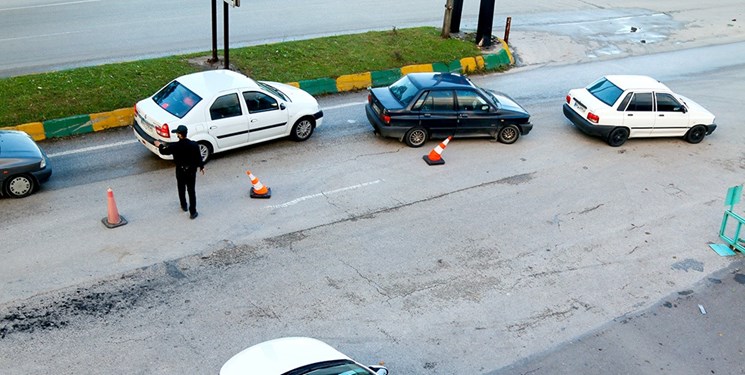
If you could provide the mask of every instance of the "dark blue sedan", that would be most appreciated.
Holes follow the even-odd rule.
[[[390,86],[370,89],[366,109],[367,118],[377,134],[401,140],[411,147],[421,147],[429,138],[464,137],[492,137],[505,144],[514,143],[522,135],[528,134],[532,128],[529,113],[513,99],[503,93],[478,87],[466,77],[458,74],[433,72],[431,73],[413,73],[406,75]]]
[[[38,146],[30,136],[24,132],[12,130],[0,130],[0,185],[2,192],[5,196],[16,198],[26,197],[38,189],[39,185],[49,179],[52,173],[52,169],[47,156]]]

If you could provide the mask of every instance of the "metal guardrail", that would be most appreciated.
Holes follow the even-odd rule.
[[[725,201],[725,205],[729,205],[729,209],[725,210],[723,217],[722,223],[720,227],[719,236],[726,244],[710,244],[710,247],[721,256],[733,256],[737,254],[736,252],[745,253],[745,239],[741,238],[742,229],[745,224],[745,218],[734,212],[734,206],[741,200],[743,186],[740,185],[729,188]],[[734,232],[732,236],[728,235],[728,226],[731,218],[734,225]]]

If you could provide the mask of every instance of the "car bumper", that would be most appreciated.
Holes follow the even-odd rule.
[[[149,150],[161,158],[167,160],[172,160],[174,156],[170,155],[162,155],[159,150],[154,144],[155,140],[157,140],[148,134],[140,127],[139,123],[135,120],[133,123],[133,127],[135,136],[141,144],[145,146]]]
[[[39,183],[43,183],[47,181],[51,177],[52,173],[52,168],[47,160],[47,165],[43,169],[31,172],[31,173],[34,177]]]
[[[707,129],[707,131],[706,135],[711,135],[716,128],[717,128],[717,125],[715,124],[708,124],[710,125],[706,125]]]
[[[520,127],[522,135],[526,135],[532,130],[533,126],[533,124],[529,122],[527,123],[519,124],[518,126]]]
[[[323,121],[323,115],[324,115],[322,110],[320,110],[313,115],[315,122],[315,126],[317,127],[321,125]]]
[[[374,129],[376,133],[381,135],[381,136],[394,138],[403,139],[404,136],[408,128],[393,127],[389,125],[383,123],[381,119],[377,115],[369,103],[366,106],[366,114],[369,122]]]
[[[570,120],[575,126],[587,135],[596,136],[607,139],[609,134],[614,128],[614,126],[607,126],[594,124],[590,122],[581,116],[571,108],[568,104],[563,104],[563,112],[566,118]]]

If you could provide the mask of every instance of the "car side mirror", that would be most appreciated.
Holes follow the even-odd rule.
[[[688,110],[687,109],[685,106],[681,106],[681,110],[683,113],[687,113]]]
[[[285,104],[284,103],[280,103],[280,106],[279,106],[281,110],[285,110],[286,108]]]

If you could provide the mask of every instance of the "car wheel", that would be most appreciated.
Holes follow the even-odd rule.
[[[202,159],[203,163],[207,163],[210,160],[213,153],[213,149],[210,143],[203,141],[199,142],[198,142],[200,154]]]
[[[705,126],[701,125],[697,125],[688,130],[685,136],[686,141],[692,144],[696,144],[701,142],[704,138],[706,134],[707,130]]]
[[[315,125],[313,120],[307,117],[299,119],[292,128],[291,133],[291,138],[296,141],[304,141],[308,139],[312,134],[314,130]]]
[[[629,129],[620,127],[612,130],[609,135],[607,141],[610,146],[614,147],[618,147],[624,144],[628,138],[629,134]]]
[[[35,182],[33,178],[29,176],[25,175],[17,175],[11,177],[6,181],[5,186],[5,191],[6,195],[15,198],[22,198],[27,196],[31,194],[34,190],[35,186]]]
[[[424,128],[416,127],[409,130],[405,135],[404,140],[407,145],[411,147],[421,147],[427,140],[428,136],[427,132]]]
[[[520,135],[519,128],[515,125],[511,124],[501,128],[498,133],[497,138],[499,142],[506,144],[510,144],[515,143],[518,139]]]

